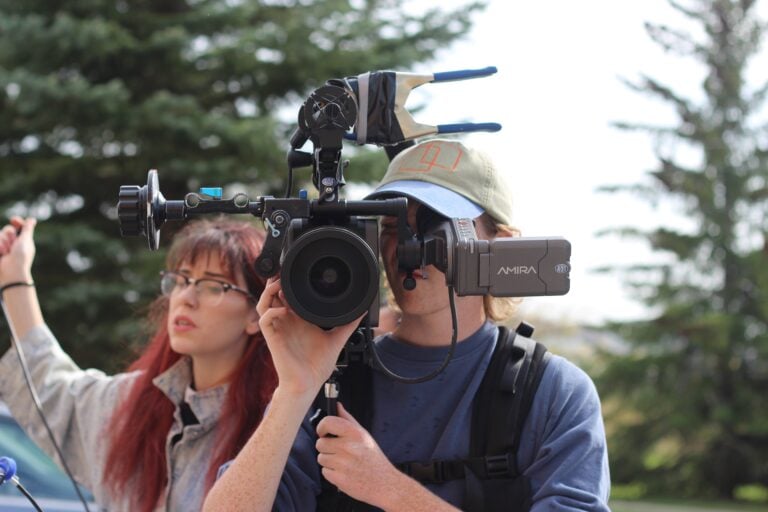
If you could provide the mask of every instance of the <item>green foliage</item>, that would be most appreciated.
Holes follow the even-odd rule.
[[[250,195],[281,194],[285,186],[285,154],[299,104],[312,89],[330,79],[378,69],[410,70],[468,31],[471,15],[482,6],[474,2],[454,11],[431,9],[411,16],[403,13],[403,0],[155,0],[151,1],[101,0],[0,0],[0,210],[8,214],[36,215],[43,220],[38,229],[38,255],[33,268],[47,320],[66,348],[80,364],[114,370],[124,366],[132,344],[144,337],[137,318],[157,290],[156,278],[164,253],[150,253],[142,239],[120,239],[115,206],[120,184],[145,184],[148,169],[157,168],[165,197],[178,198],[200,186],[225,186],[225,192],[245,189]],[[349,169],[347,179],[370,181],[383,174],[385,159],[381,154]],[[163,247],[176,228],[163,227]]]
[[[612,485],[611,490],[611,499],[616,500],[638,500],[644,497],[647,491],[644,484],[640,483],[629,483],[627,484],[620,484]]]
[[[768,314],[768,254],[765,235],[767,169],[765,129],[760,119],[766,88],[753,90],[745,82],[747,65],[758,51],[764,25],[756,18],[754,1],[712,0],[669,3],[702,29],[697,37],[662,26],[647,24],[649,35],[667,51],[698,60],[706,70],[701,103],[686,98],[651,77],[643,77],[631,87],[673,106],[678,116],[677,126],[661,127],[621,123],[618,128],[645,130],[660,141],[697,150],[701,160],[695,165],[679,163],[677,155],[658,150],[658,167],[649,173],[649,183],[627,189],[654,204],[664,200],[674,200],[693,228],[682,228],[671,224],[643,231],[629,227],[618,232],[646,240],[654,250],[668,257],[665,263],[628,268],[627,280],[655,313],[650,319],[606,325],[628,341],[627,354],[605,354],[605,368],[597,382],[605,401],[613,480],[620,484],[642,484],[649,494],[733,498],[740,485],[768,483]],[[605,189],[610,192],[624,191],[618,187]]]
[[[758,503],[768,503],[768,487],[763,485],[755,484],[753,485],[746,485],[736,488],[734,495],[736,499],[743,501]]]

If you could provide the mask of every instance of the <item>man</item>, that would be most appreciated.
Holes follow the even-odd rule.
[[[385,510],[431,511],[456,510],[464,504],[464,483],[460,480],[423,485],[394,467],[397,462],[461,459],[469,453],[470,421],[476,394],[499,336],[494,322],[504,317],[504,299],[478,296],[455,297],[459,342],[449,366],[434,379],[418,384],[397,383],[378,371],[374,371],[370,433],[340,404],[337,416],[327,416],[313,429],[306,416],[313,400],[335,367],[337,357],[358,321],[326,332],[302,320],[286,306],[278,280],[270,281],[259,303],[260,324],[269,345],[280,382],[262,424],[208,495],[205,510],[316,510],[323,477],[352,498]],[[590,378],[562,357],[550,357],[522,433],[516,464],[530,483],[531,510],[607,510],[609,482],[606,446],[599,399]],[[426,207],[445,217],[473,218],[478,237],[512,236],[510,194],[497,169],[486,156],[456,141],[432,140],[415,145],[394,158],[380,186],[370,197],[408,196],[408,219],[412,230],[417,231],[416,217],[419,207]],[[387,277],[402,316],[393,333],[378,340],[376,349],[386,367],[404,377],[419,377],[436,370],[444,359],[453,334],[452,315],[445,278],[434,266],[414,273],[417,287],[407,290],[396,260],[396,219],[386,217],[382,222],[381,251]]]

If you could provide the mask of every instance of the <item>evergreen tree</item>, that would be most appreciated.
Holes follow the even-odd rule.
[[[404,14],[402,0],[150,0],[0,0],[0,212],[36,216],[44,221],[37,228],[38,255],[33,269],[46,318],[66,349],[81,365],[116,370],[125,364],[131,344],[142,337],[137,319],[149,299],[156,295],[163,252],[149,252],[143,239],[120,239],[115,206],[120,184],[145,185],[148,168],[158,168],[163,195],[177,199],[200,186],[225,186],[225,196],[242,189],[252,196],[283,193],[286,172],[285,155],[299,105],[310,91],[327,80],[379,69],[411,70],[466,32],[477,2],[453,11],[434,8],[415,15]],[[346,178],[368,181],[383,173],[386,158],[379,158],[374,165],[353,165]],[[163,227],[163,247],[174,227]]]
[[[650,493],[733,498],[735,489],[744,484],[768,484],[768,266],[766,243],[766,206],[768,170],[768,142],[763,105],[768,88],[753,89],[746,80],[748,62],[758,54],[765,27],[757,17],[754,0],[695,0],[669,3],[699,28],[696,35],[656,24],[646,24],[650,37],[668,52],[698,61],[705,68],[702,101],[685,98],[655,79],[645,76],[631,86],[674,107],[678,120],[674,126],[620,124],[620,128],[645,130],[661,142],[657,151],[658,167],[650,173],[648,183],[629,188],[648,200],[674,200],[694,228],[690,229],[665,225],[645,231],[633,227],[623,232],[646,239],[653,249],[670,256],[668,264],[634,266],[628,275],[631,286],[654,313],[649,320],[609,324],[630,343],[628,354],[610,358],[598,384],[605,403],[614,483],[641,482]],[[698,163],[686,166],[674,148],[696,149]]]

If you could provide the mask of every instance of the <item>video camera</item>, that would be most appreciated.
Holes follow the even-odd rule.
[[[160,191],[157,171],[149,170],[146,186],[121,186],[119,195],[118,212],[122,236],[146,236],[150,249],[157,250],[162,223],[208,213],[249,214],[262,218],[268,233],[263,249],[254,264],[257,272],[266,279],[279,273],[286,300],[299,316],[325,329],[345,324],[367,312],[366,326],[377,326],[379,309],[378,216],[397,217],[397,255],[399,268],[405,273],[405,288],[415,288],[414,270],[432,264],[445,274],[446,283],[460,295],[487,295],[513,297],[566,294],[569,289],[570,243],[561,238],[497,238],[491,241],[478,239],[471,219],[449,219],[436,215],[414,234],[407,223],[407,198],[348,201],[338,197],[348,162],[342,161],[342,146],[345,139],[391,146],[429,134],[475,131],[497,131],[501,127],[493,123],[469,123],[433,126],[416,123],[403,107],[409,91],[424,83],[472,78],[497,72],[495,68],[422,75],[380,71],[345,79],[333,79],[312,92],[298,111],[298,127],[291,138],[288,156],[289,168],[313,166],[312,180],[320,196],[310,200],[303,189],[296,197],[276,198],[268,195],[251,199],[241,192],[230,199],[221,198],[221,189],[207,189],[187,194],[183,200],[166,200]],[[308,140],[313,144],[312,154],[300,151]]]

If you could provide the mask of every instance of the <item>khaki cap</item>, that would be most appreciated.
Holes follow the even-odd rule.
[[[425,204],[442,215],[451,218],[475,218],[485,211],[499,223],[511,225],[512,198],[509,188],[488,155],[454,140],[433,139],[422,142],[399,153],[392,161],[379,186],[366,198],[370,199],[404,195]]]

